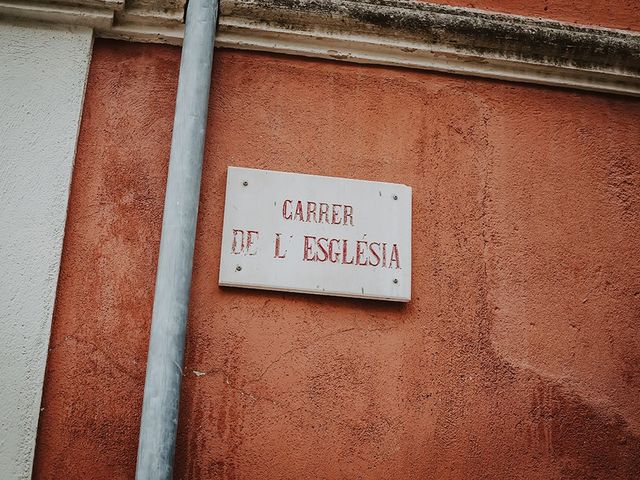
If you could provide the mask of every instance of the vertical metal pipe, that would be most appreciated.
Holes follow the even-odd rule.
[[[211,75],[214,41],[218,10],[218,0],[190,0],[187,8],[170,157],[154,300],[137,461],[136,480],[170,480],[172,473],[176,438],[186,325],[191,282],[193,256]]]

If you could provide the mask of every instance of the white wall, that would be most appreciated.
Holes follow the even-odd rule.
[[[92,44],[92,31],[87,28],[50,27],[43,25],[10,24],[3,20],[0,24],[0,479],[30,478],[54,301],[59,269],[70,182]]]

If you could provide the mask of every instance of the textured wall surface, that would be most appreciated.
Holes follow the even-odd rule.
[[[605,27],[632,30],[640,30],[640,16],[638,12],[638,0],[590,0],[586,1],[580,0],[427,0],[428,3],[438,3],[463,7],[475,8],[527,16],[547,18],[586,25],[596,25]]]
[[[216,55],[201,198],[175,474],[178,479],[576,479],[632,479],[640,477],[640,326],[640,101],[632,99],[415,72],[220,50]],[[35,478],[127,479],[133,477],[164,188],[180,50],[167,47],[99,41],[94,52],[74,174],[36,457]],[[413,187],[413,296],[408,305],[369,301],[221,288],[217,286],[226,165],[233,165],[407,183]]]
[[[30,477],[53,308],[59,269],[70,182],[93,35],[89,29],[73,29],[19,26],[0,22],[0,386],[0,478],[9,479]]]

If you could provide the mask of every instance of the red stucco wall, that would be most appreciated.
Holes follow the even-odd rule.
[[[638,0],[470,0],[425,0],[430,3],[446,4],[456,6],[474,8],[505,13],[550,19],[586,25],[632,30],[640,30],[640,14],[638,10],[639,4]]]
[[[640,102],[633,99],[411,71],[221,50],[216,53],[200,209],[176,462],[176,478],[273,479],[630,479],[640,477],[640,342],[638,321],[640,308]],[[179,49],[98,40],[91,68],[74,175],[38,438],[34,478],[133,478],[157,253],[179,57]],[[234,289],[219,289],[217,283],[226,165],[233,165],[407,183],[413,187],[413,299],[408,305]]]

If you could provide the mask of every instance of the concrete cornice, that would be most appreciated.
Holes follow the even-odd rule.
[[[0,0],[0,18],[13,18],[85,26],[93,28],[98,36],[118,38],[147,42],[180,44],[182,39],[184,6],[187,0],[125,0],[74,0]]]
[[[364,63],[389,65],[432,70],[507,80],[568,87],[629,95],[640,95],[640,33],[603,28],[581,26],[562,22],[402,0],[221,0],[219,25],[216,44],[221,47],[256,50]],[[0,0],[0,14],[42,20],[86,25],[94,28],[98,36],[148,42],[181,44],[184,0],[127,0],[126,5],[120,0],[18,1]]]

